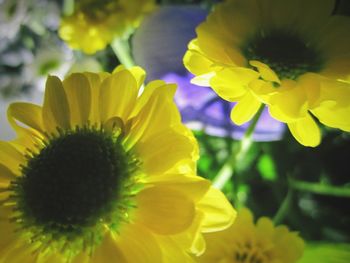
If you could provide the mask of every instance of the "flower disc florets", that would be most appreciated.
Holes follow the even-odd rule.
[[[77,9],[88,16],[89,19],[94,20],[100,20],[105,18],[106,16],[111,15],[114,13],[122,11],[123,9],[119,2],[119,1],[104,0],[102,1],[89,0],[85,0],[83,1],[79,1],[77,4]]]
[[[131,197],[134,184],[130,176],[138,169],[137,161],[128,153],[123,148],[120,137],[99,128],[84,127],[65,131],[59,131],[58,135],[52,135],[38,152],[29,154],[27,163],[22,169],[22,175],[12,182],[10,187],[13,192],[13,196],[17,201],[17,209],[20,214],[16,219],[22,226],[30,232],[31,238],[44,233],[39,239],[46,239],[48,235],[53,237],[57,240],[76,240],[73,244],[88,242],[91,247],[100,240],[101,230],[105,224],[112,229],[121,223],[128,221],[128,211],[132,203]]]
[[[111,74],[104,72],[98,74],[89,72],[72,74],[62,81],[53,75],[47,78],[43,106],[20,102],[11,104],[8,110],[8,120],[19,136],[11,142],[0,141],[0,262],[67,263],[90,263],[113,262],[124,263],[147,262],[168,262],[170,258],[178,262],[192,262],[192,254],[200,254],[206,249],[201,237],[203,231],[218,231],[228,227],[234,219],[236,213],[223,194],[210,186],[209,182],[195,175],[195,162],[198,157],[198,150],[194,137],[183,124],[173,100],[176,86],[162,81],[152,81],[141,90],[145,76],[143,69],[136,67],[129,69],[120,66]]]
[[[350,18],[333,14],[335,0],[318,1],[314,0],[303,1],[302,6],[299,2],[284,0],[279,1],[269,0],[227,0],[217,5],[205,21],[196,28],[197,37],[189,43],[184,59],[184,63],[188,70],[195,75],[191,82],[201,86],[211,86],[216,93],[225,100],[236,103],[230,114],[231,119],[237,126],[249,122],[265,104],[272,117],[279,121],[287,124],[290,131],[297,141],[306,146],[314,147],[320,144],[322,134],[317,121],[327,126],[349,132],[349,103],[343,99],[350,97],[349,73],[350,64],[349,39],[345,37],[350,30]]]
[[[322,69],[324,62],[319,52],[318,52],[311,46],[295,34],[285,32],[275,30],[277,31],[271,31],[266,33],[263,31],[247,41],[242,49],[243,53],[248,61],[255,60],[263,62],[276,72],[280,79],[296,79],[300,76],[308,72],[318,72]]]

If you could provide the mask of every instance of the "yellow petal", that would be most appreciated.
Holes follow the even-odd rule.
[[[192,224],[195,214],[194,202],[180,192],[168,187],[163,187],[157,186],[146,189],[139,193],[137,197],[137,218],[136,220],[149,228],[156,233],[165,235],[174,234],[184,231]]]
[[[48,253],[44,253],[46,254],[40,253],[42,254],[37,255],[36,263],[44,263],[48,262],[53,263],[61,263],[65,261],[66,260],[64,256],[63,255],[59,253],[50,252]]]
[[[295,88],[304,89],[306,94],[308,103],[310,108],[313,108],[319,105],[321,99],[320,95],[321,91],[321,79],[319,75],[312,73],[307,73],[298,78],[298,87]]]
[[[145,228],[139,225],[133,224],[129,224],[124,226],[118,239],[118,245],[128,263],[140,262],[144,263],[148,263],[163,262],[162,259],[163,258],[161,250],[154,235],[149,231]]]
[[[122,70],[112,75],[104,80],[101,85],[99,102],[100,110],[100,116],[102,123],[113,116],[119,117],[125,120],[130,113],[133,108],[135,104],[138,92],[137,85],[136,81],[132,74],[127,70]]]
[[[339,109],[333,109],[332,107],[328,107],[325,105],[323,105],[317,108],[316,108],[311,111],[318,119],[323,124],[333,128],[338,128],[342,130],[350,132],[350,118],[349,120],[350,112],[350,106],[348,107],[343,108]]]
[[[290,80],[283,80],[277,92],[271,96],[270,101],[269,111],[272,116],[278,120],[282,122],[292,122],[305,117],[309,106],[307,98],[307,93],[302,87],[298,86],[297,82]]]
[[[348,107],[349,106],[350,88],[350,83],[348,82],[344,82],[330,79],[322,78],[320,81],[319,100],[319,104],[315,106],[320,106],[322,107],[324,103],[333,104],[333,109]]]
[[[316,30],[315,29],[326,22],[331,14],[333,10],[335,5],[333,0],[318,1],[316,0],[305,1],[299,0],[293,1],[264,1],[262,4],[267,22],[269,27],[290,28],[297,28],[299,33],[303,33],[303,37],[310,38],[310,35],[313,36]]]
[[[108,131],[113,131],[114,134],[125,134],[126,130],[123,120],[119,117],[113,117],[109,119],[104,123],[103,128]]]
[[[249,64],[257,68],[261,76],[264,80],[273,82],[280,83],[280,81],[276,73],[267,65],[261,62],[254,60],[250,61],[249,60]]]
[[[96,249],[93,253],[91,258],[91,262],[114,262],[127,263],[130,261],[127,261],[118,245],[118,243],[116,239],[112,233],[108,232],[107,232],[104,237],[102,243],[98,245]],[[83,254],[79,256],[83,257]]]
[[[134,77],[137,83],[137,87],[140,88],[142,85],[144,81],[146,76],[146,73],[141,67],[135,66],[128,69],[127,69]],[[118,67],[113,70],[113,74],[117,73],[118,72],[126,69],[125,66],[121,65],[118,66]]]
[[[12,223],[9,222],[10,215],[12,214],[11,208],[9,207],[4,208],[6,207],[1,206],[0,209],[0,262],[3,262],[3,256],[2,258],[5,248],[6,250],[6,246],[10,245],[19,237],[15,235],[15,231],[16,225]]]
[[[80,73],[73,73],[63,81],[63,85],[68,101],[70,109],[71,119],[71,124],[73,127],[77,125],[81,126],[87,123],[90,115],[91,101],[91,93],[90,84],[87,78],[84,74]]]
[[[46,87],[44,100],[42,112],[44,124],[47,132],[52,132],[56,131],[56,128],[59,127],[66,129],[70,128],[70,115],[69,106],[63,86],[59,78],[53,76],[49,76],[46,83]]]
[[[189,138],[178,133],[170,129],[163,132],[157,133],[150,137],[146,140],[137,144],[137,152],[143,162],[143,168],[147,174],[154,175],[163,173],[169,169],[174,166],[179,162],[185,159],[191,159],[193,150],[195,146]],[[168,158],[164,158],[165,155]]]
[[[176,89],[176,85],[173,85],[167,86],[166,82],[162,80],[153,80],[155,81],[150,81],[145,87],[140,97],[138,98],[136,106],[135,106],[131,115],[131,116],[135,116],[140,113],[140,112],[145,105],[147,104],[150,99],[150,98],[157,89],[161,87],[167,89],[169,89],[174,92],[172,95],[173,96],[174,96]]]
[[[246,61],[241,51],[237,47],[241,45],[245,38],[245,33],[249,34],[252,25],[251,22],[251,17],[244,17],[236,12],[234,15],[236,19],[239,15],[239,20],[235,19],[236,23],[232,23],[232,13],[229,19],[224,20],[218,12],[213,12],[204,23],[200,24],[196,29],[198,37],[198,45],[200,48],[201,53],[205,54],[211,60],[219,62],[226,65],[235,66],[243,66]],[[234,34],[227,32],[227,24],[229,24],[231,29],[239,31]],[[220,10],[224,10],[223,5]],[[229,11],[234,11],[234,7]],[[226,16],[227,19],[230,16]]]
[[[142,141],[146,140],[150,136],[156,133],[158,133],[172,126],[172,124],[180,124],[181,120],[178,110],[173,100],[173,95],[175,91],[176,86],[172,85],[164,85],[156,88],[153,93],[149,96],[146,104],[143,100],[147,98],[142,96],[137,103],[145,104],[144,105],[140,111],[135,117],[132,125],[131,130],[126,139],[127,148],[133,147],[137,141],[141,140]]]
[[[19,152],[16,148],[9,143],[0,141],[0,162],[8,168],[14,173],[16,174],[20,174],[20,165],[25,163],[25,158],[23,154],[24,153]]]
[[[264,81],[260,79],[258,79],[253,81],[249,84],[250,91],[259,99],[259,100],[265,104],[270,104],[270,100],[271,96],[272,96],[278,92],[278,89],[274,88],[271,82]]]
[[[334,15],[334,16],[329,17],[327,22],[319,32],[319,34],[315,37],[318,37],[316,44],[318,49],[322,51],[325,56],[328,60],[325,68],[325,72],[334,70],[336,68],[341,72],[335,72],[334,77],[337,76],[343,78],[350,73],[348,68],[342,69],[335,62],[345,62],[340,65],[350,65],[344,60],[337,60],[342,57],[349,59],[349,50],[350,38],[348,33],[350,30],[350,18],[347,16]],[[327,64],[330,62],[330,65]]]
[[[1,164],[0,165],[0,201],[8,198],[10,192],[1,190],[8,188],[10,185],[11,181],[15,179],[16,177],[7,167]]]
[[[321,140],[321,135],[319,127],[317,125],[310,115],[309,114],[304,118],[300,119],[295,122],[289,123],[288,124],[289,129],[298,142],[305,146],[316,147],[314,146],[320,145],[319,144]]]
[[[42,121],[42,108],[39,106],[29,103],[13,103],[9,106],[8,110],[8,114],[11,118],[10,122],[14,121],[14,122],[18,121],[40,132],[44,132],[44,129]]]
[[[236,217],[236,212],[232,206],[228,201],[223,193],[215,188],[211,187],[206,194],[198,204],[198,208],[204,213],[204,218],[202,226],[202,232],[209,232],[220,231],[229,227],[234,221]]]
[[[215,76],[215,72],[210,72],[205,74],[204,74],[196,76],[197,77],[192,78],[190,82],[193,84],[204,87],[207,87],[211,85],[211,79]]]
[[[1,251],[0,262],[3,263],[16,263],[21,262],[32,263],[36,263],[37,261],[37,257],[32,251],[29,246],[25,246],[28,244],[23,244],[19,245],[14,242],[13,243],[15,244],[10,244],[10,245],[6,247],[5,251]]]
[[[256,225],[256,234],[258,239],[262,240],[267,239],[273,239],[274,229],[275,231],[274,226],[272,222],[269,218],[265,217],[260,217]]]
[[[201,177],[192,175],[176,174],[163,174],[165,175],[151,176],[146,179],[148,184],[164,187],[169,187],[174,189],[189,197],[189,198],[195,202],[199,201],[204,195],[208,190],[210,186],[210,181],[206,180]]]
[[[285,226],[279,226],[275,228],[274,238],[273,239],[276,247],[275,248],[276,257],[280,258],[282,262],[299,262],[298,260],[302,257],[304,250],[305,245],[303,240],[301,239],[297,233],[290,232],[288,228]],[[320,261],[315,261],[318,262]]]
[[[163,236],[161,235],[156,238],[159,240],[160,249],[161,247],[163,254],[163,262],[170,263],[177,263],[181,262],[186,263],[196,263],[195,258],[189,255],[186,250],[184,250],[179,242],[175,242],[173,239],[168,236]]]
[[[12,262],[10,263],[27,262],[36,262],[36,256],[33,256],[32,250],[30,248],[25,242],[24,240],[20,238],[16,230],[17,226],[15,224],[11,223],[9,219],[11,214],[13,214],[12,207],[6,207],[0,206],[0,262],[3,263]]]
[[[218,95],[226,100],[231,101],[236,101],[243,96],[248,92],[248,85],[254,80],[259,78],[259,74],[253,70],[245,68],[235,67],[226,68],[217,72],[215,76],[210,81],[211,86]]]
[[[83,74],[85,75],[88,80],[90,84],[91,99],[91,103],[90,108],[91,108],[90,113],[90,120],[92,124],[100,123],[100,113],[99,104],[100,90],[100,86],[103,80],[111,75],[106,73],[101,73],[97,74],[89,72],[84,72]]]
[[[202,75],[208,73],[212,71],[211,67],[213,63],[213,62],[202,54],[197,50],[193,49],[195,48],[199,49],[196,47],[196,43],[197,42],[193,41],[189,43],[189,49],[185,54],[183,61],[185,66],[189,71],[195,75]]]
[[[171,237],[181,246],[183,250],[188,251],[197,256],[202,254],[205,251],[206,245],[204,238],[201,232],[202,223],[204,219],[204,213],[198,210],[192,224],[185,232],[175,235]]]
[[[238,101],[238,102],[233,108],[231,112],[231,118],[234,123],[238,125],[241,125],[247,122],[252,119],[259,109],[261,105],[261,102],[250,92],[248,92],[243,98]]]

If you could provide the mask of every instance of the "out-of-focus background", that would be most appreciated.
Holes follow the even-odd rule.
[[[249,207],[257,217],[264,215],[274,217],[282,204],[286,204],[286,209],[282,211],[280,221],[301,234],[307,240],[334,242],[350,242],[350,157],[350,135],[333,129],[322,128],[323,138],[321,145],[316,148],[307,148],[297,143],[282,125],[263,118],[254,137],[257,141],[251,148],[245,158],[238,163],[237,171],[233,178],[224,188],[224,192],[233,204],[239,203]],[[160,14],[158,10],[145,19],[138,30],[132,35],[130,42],[135,61],[149,71],[149,78],[162,78],[168,81],[178,83],[180,88],[175,99],[182,111],[183,119],[192,128],[199,143],[201,156],[198,165],[198,174],[206,178],[213,179],[229,157],[242,134],[242,128],[233,126],[229,119],[230,104],[219,99],[199,88],[189,84],[190,77],[182,66],[182,57],[186,49],[186,43],[195,36],[194,27],[204,20],[215,1],[166,0],[158,1],[166,10]],[[6,119],[6,109],[11,101],[28,101],[41,104],[47,74],[57,75],[62,78],[71,72],[82,71],[112,71],[119,63],[110,47],[91,55],[72,50],[57,36],[61,16],[71,1],[36,0],[0,0],[0,140],[9,140],[15,136]],[[350,1],[338,1],[334,12],[345,15],[350,15]],[[180,10],[178,16],[171,19],[174,10]],[[156,41],[164,45],[155,46]]]

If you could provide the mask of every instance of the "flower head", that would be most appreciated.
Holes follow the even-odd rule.
[[[229,228],[223,231],[215,233],[209,233],[204,236],[207,243],[207,247],[206,251],[197,261],[201,263],[210,263],[214,262],[223,263],[295,263],[301,258],[304,248],[304,241],[294,232],[290,232],[286,226],[279,226],[275,227],[270,219],[265,217],[260,218],[255,225],[253,220],[253,216],[248,209],[243,209],[239,212],[235,223]]]
[[[142,95],[138,96],[145,74],[141,68],[136,67],[129,70],[120,67],[112,74],[74,73],[63,81],[51,75],[47,80],[43,106],[26,103],[12,103],[8,110],[9,121],[19,136],[11,142],[0,142],[0,262],[20,262],[24,259],[33,262],[168,262],[168,257],[178,262],[191,260],[188,253],[201,254],[205,248],[201,232],[215,231],[228,227],[234,219],[235,212],[222,193],[210,187],[209,182],[195,175],[195,162],[198,157],[197,145],[191,133],[182,125],[177,109],[172,101],[176,85],[169,85],[162,81],[153,81],[146,86]]]
[[[59,31],[61,38],[67,42],[72,49],[80,49],[86,53],[91,54],[103,49],[115,38],[121,38],[126,37],[138,26],[145,14],[146,14],[153,10],[155,6],[155,0],[136,0],[132,1],[128,0],[107,0],[103,1],[95,0],[85,0],[81,1],[77,1],[74,12],[73,14],[62,19]]]
[[[170,83],[177,83],[178,87],[175,96],[175,101],[180,111],[184,123],[193,130],[203,130],[210,135],[219,136],[230,136],[236,139],[241,139],[246,129],[245,125],[241,127],[232,123],[228,116],[233,103],[224,100],[218,96],[213,90],[208,87],[199,88],[189,82],[193,75],[187,72],[182,62],[182,58],[186,51],[187,44],[195,35],[195,29],[198,24],[205,20],[208,12],[197,6],[183,6],[167,6],[159,8],[145,19],[135,33],[133,37],[133,55],[136,62],[146,68],[150,79],[162,79]],[[265,141],[280,140],[285,129],[285,125],[271,117],[265,109],[262,117],[259,121],[253,137],[254,140],[261,141]]]
[[[350,29],[350,18],[335,15],[331,16],[335,1],[329,0],[320,2],[315,0],[301,1],[279,1],[227,0],[217,6],[213,13],[197,29],[198,37],[189,44],[189,49],[184,58],[185,66],[196,76],[192,81],[199,85],[210,85],[222,98],[238,103],[231,112],[231,119],[239,125],[249,121],[264,103],[268,106],[271,115],[279,121],[287,123],[292,134],[302,144],[308,146],[319,145],[321,136],[315,118],[325,125],[346,131],[350,131],[350,120],[346,117],[350,112],[350,85],[342,81],[350,74],[350,39],[347,33]]]

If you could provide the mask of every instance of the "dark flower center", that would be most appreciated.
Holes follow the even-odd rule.
[[[235,252],[233,256],[234,256],[234,261],[232,262],[239,263],[263,263],[270,262],[271,260],[269,256],[267,251],[263,252],[262,248],[250,245],[252,244],[248,242],[245,244],[237,244],[239,250]]]
[[[27,164],[22,168],[22,176],[12,182],[11,188],[17,201],[17,209],[21,214],[18,221],[23,227],[31,232],[33,237],[38,236],[43,243],[47,242],[46,237],[50,236],[58,245],[67,241],[77,247],[86,242],[92,246],[98,241],[103,233],[103,224],[114,229],[121,221],[127,221],[126,214],[132,203],[130,199],[133,184],[135,179],[132,175],[137,169],[137,162],[129,153],[125,152],[119,137],[99,129],[89,128],[78,128],[71,131],[65,131],[49,139],[40,151],[29,156]],[[75,244],[72,240],[78,240]]]
[[[301,75],[307,72],[319,72],[323,67],[324,61],[319,52],[295,34],[287,33],[280,31],[273,31],[266,33],[262,32],[247,41],[242,49],[243,53],[248,60],[257,60],[266,64],[276,72],[280,79],[296,79]]]
[[[82,1],[78,1],[77,7],[78,8],[76,9],[81,11],[91,19],[97,21],[107,19],[105,18],[109,15],[114,13],[115,14],[121,11],[122,9],[121,5],[120,5],[119,1],[111,0],[84,0]]]

